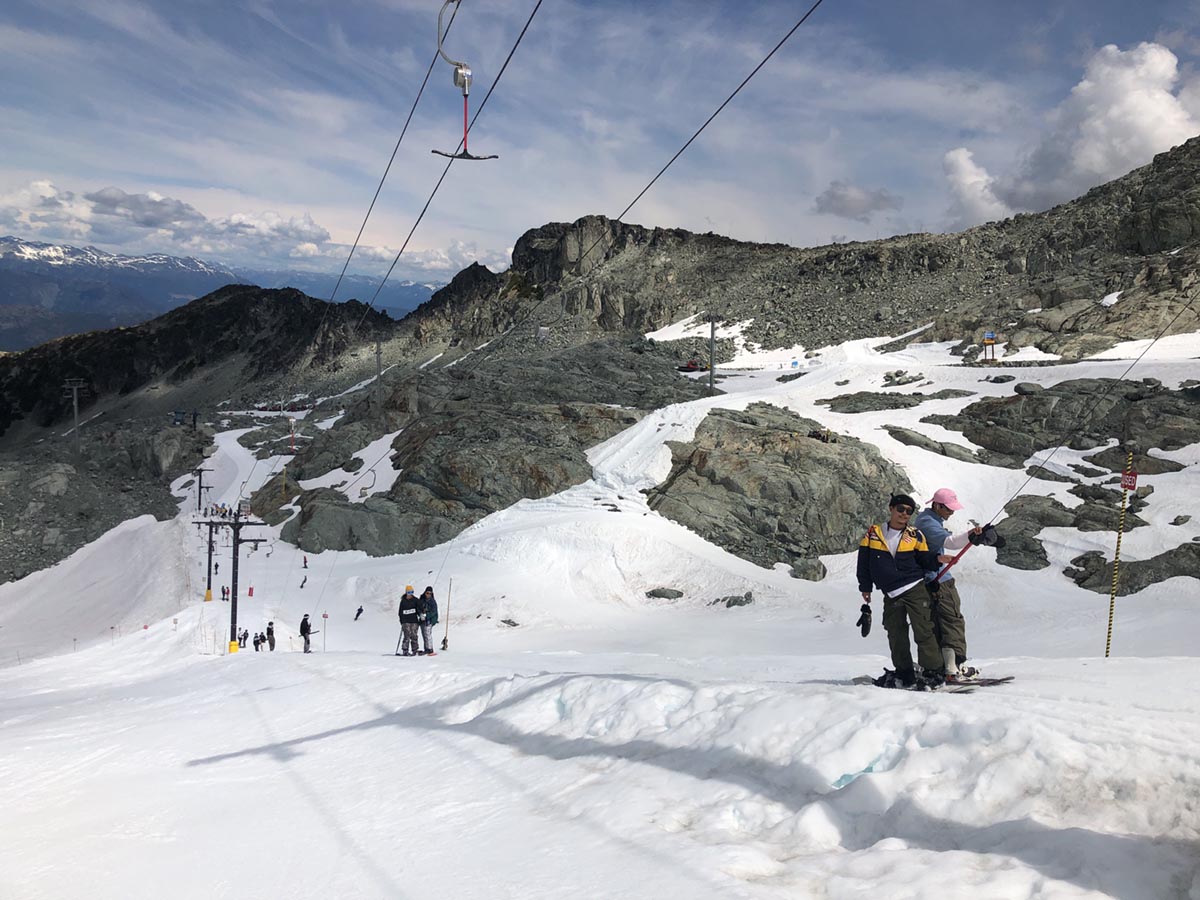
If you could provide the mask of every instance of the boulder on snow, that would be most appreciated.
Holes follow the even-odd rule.
[[[912,492],[905,472],[881,456],[875,447],[844,435],[837,443],[807,437],[810,431],[823,430],[819,424],[781,408],[758,402],[741,411],[714,409],[703,420],[690,443],[667,442],[672,454],[672,470],[661,484],[646,491],[651,508],[731,553],[764,567],[797,563],[813,572],[804,561],[826,554],[847,552],[856,548],[867,525],[885,514],[889,497],[896,491]]]
[[[679,599],[683,597],[684,593],[675,589],[660,587],[646,592],[645,596],[649,598],[662,599]]]
[[[816,582],[824,579],[827,574],[826,566],[817,558],[812,559],[798,559],[793,562],[790,573],[792,577]]]
[[[732,595],[715,599],[708,604],[714,606],[723,605],[728,608],[747,606],[754,602],[752,591],[748,591],[743,595]]]

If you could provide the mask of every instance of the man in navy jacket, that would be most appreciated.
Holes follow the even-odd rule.
[[[924,681],[934,687],[944,680],[942,657],[934,631],[930,608],[930,597],[925,585],[925,572],[938,572],[939,562],[920,531],[908,524],[917,507],[912,497],[901,494],[891,497],[888,523],[871,525],[861,542],[858,553],[857,576],[863,600],[870,604],[872,587],[878,587],[884,594],[883,624],[888,637],[897,686],[911,686],[918,680],[912,658],[908,626],[910,621]]]

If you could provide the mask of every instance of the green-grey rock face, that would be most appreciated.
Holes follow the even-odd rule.
[[[1122,442],[1122,448],[1109,448],[1088,457],[1088,461],[1118,473],[1125,468],[1127,441],[1139,448],[1134,457],[1134,470],[1148,472],[1176,471],[1179,467],[1176,463],[1147,455],[1147,449],[1176,450],[1200,441],[1200,390],[1193,388],[1172,392],[1152,379],[1131,383],[1105,379],[1079,379],[1064,382],[1042,390],[977,401],[953,416],[937,415],[922,419],[963,433],[970,441],[986,449],[985,462],[1019,469],[1033,453],[1057,446],[1065,437],[1073,435],[1069,447],[1078,450],[1101,448],[1112,438]]]
[[[972,396],[973,392],[954,389],[944,389],[927,395],[918,392],[910,394],[892,393],[879,393],[862,391],[830,398],[817,400],[816,403],[829,406],[831,411],[839,413],[858,413],[912,408],[930,400],[962,398]]]
[[[706,395],[706,388],[676,373],[673,357],[617,340],[555,352],[543,357],[498,360],[478,372],[456,368],[429,374],[405,388],[403,403],[394,404],[397,415],[409,419],[391,445],[391,465],[401,474],[389,490],[358,505],[334,490],[300,494],[303,514],[288,524],[286,535],[304,549],[358,549],[375,556],[412,552],[449,540],[474,522],[521,500],[545,497],[586,481],[593,474],[585,451],[639,422],[647,410]],[[318,436],[293,465],[307,479],[342,464],[349,454],[377,436],[383,424],[358,418],[352,410],[341,424]],[[281,490],[272,482],[255,495],[255,511],[264,516],[278,509]]]
[[[884,516],[892,492],[912,490],[904,471],[883,458],[873,446],[842,436],[834,443],[807,436],[823,430],[818,423],[777,407],[757,402],[744,411],[714,410],[704,419],[691,442],[668,442],[673,458],[672,470],[663,483],[647,492],[651,508],[734,554],[768,568],[777,563],[798,564],[800,578],[817,573],[810,562],[820,555],[854,550],[868,525]]]
[[[1127,596],[1174,577],[1184,577],[1195,580],[1200,569],[1200,543],[1185,543],[1144,560],[1122,560],[1119,570],[1117,596]],[[1109,594],[1112,588],[1113,572],[1112,561],[1099,551],[1090,551],[1072,560],[1072,567],[1065,570],[1065,574],[1081,587],[1099,594]],[[1190,581],[1191,586],[1188,590],[1195,590],[1194,581]]]

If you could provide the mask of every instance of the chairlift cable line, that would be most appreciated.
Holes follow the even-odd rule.
[[[636,203],[644,196],[671,166],[711,123],[741,91],[750,81],[765,65],[783,46],[792,36],[811,16],[825,0],[816,0],[816,1],[764,58],[759,63],[742,81],[733,91],[705,121],[696,131],[659,171],[650,181],[625,208],[616,218],[619,219],[631,210]],[[547,300],[554,296],[560,296],[566,292],[559,291],[554,294],[548,294],[531,307],[521,319],[516,322],[496,339],[492,343],[494,347],[498,347],[510,334],[528,321]],[[473,373],[490,355],[487,356],[481,355],[478,362],[473,365],[462,367],[469,374]],[[581,260],[585,259],[598,244],[602,241],[604,236],[602,235],[593,242],[586,252],[579,256]],[[392,452],[390,447],[367,469],[372,469],[387,456]],[[414,449],[419,451],[433,436],[432,432],[423,442]],[[407,424],[406,429],[410,428],[420,420],[420,415]],[[440,404],[421,415],[426,416],[440,409]],[[364,476],[367,470],[363,470],[359,475],[348,487],[356,483],[358,479]],[[393,263],[393,267],[399,259],[399,253]],[[385,276],[385,283],[392,270],[389,269],[388,276]],[[481,103],[480,109],[476,114],[477,117],[483,106]],[[542,1],[539,0],[538,6],[540,7]],[[534,13],[536,13],[538,7],[535,7]],[[489,89],[488,96],[492,93]],[[447,170],[450,168],[448,163]],[[503,73],[503,67],[500,72]],[[582,281],[582,275],[579,280]],[[523,37],[524,31],[521,32]],[[494,90],[495,84],[492,85]],[[507,67],[507,59],[505,65]],[[432,201],[432,194],[430,198]]]
[[[408,247],[409,241],[413,241],[413,236],[420,225],[422,220],[441,187],[446,175],[450,174],[450,167],[455,165],[455,157],[450,157],[450,161],[446,162],[446,166],[437,182],[421,210],[420,214],[413,223],[413,227],[409,230],[408,235],[400,249],[396,254],[396,258],[391,260],[391,264],[379,285],[367,306],[359,320],[359,322],[350,333],[350,337],[353,340],[354,335],[366,318],[372,307],[378,298],[388,280]],[[533,25],[533,19],[540,9],[542,4],[546,0],[538,0],[533,8],[533,12],[529,12],[529,17],[521,30],[521,34],[517,36],[516,43],[512,44],[512,48],[509,53],[492,83],[491,88],[488,88],[483,101],[479,104],[479,108],[475,110],[475,114],[470,119],[470,123],[463,133],[463,137],[458,144],[458,150],[462,150],[467,141],[467,133],[475,127],[475,122],[483,111],[487,105],[487,101],[491,99],[492,93],[500,82],[500,78],[503,78],[505,70],[508,70],[509,64],[512,60],[512,56],[517,52],[517,47],[521,47],[521,42],[529,29],[529,25]],[[457,12],[457,5],[454,10]]]
[[[351,331],[350,340],[352,340],[386,283],[423,218],[455,160],[451,157],[417,218],[409,234],[356,325]],[[465,144],[467,134],[479,117],[500,81],[531,25],[544,0],[538,0],[489,89],[466,128],[460,148]],[[391,451],[389,447],[370,467],[345,486],[347,490],[365,475],[367,471],[372,471]],[[318,604],[322,600],[333,572],[332,565],[322,583],[321,591],[318,597]]]
[[[384,172],[380,180],[342,270],[337,280],[325,310],[314,335],[319,335],[330,308],[334,302],[349,265],[365,230],[367,224],[397,155],[438,58],[439,53],[435,52],[411,108]],[[448,35],[459,8],[457,4],[446,29]]]

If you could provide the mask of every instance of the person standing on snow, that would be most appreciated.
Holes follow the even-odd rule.
[[[421,601],[425,606],[425,620],[421,624],[421,641],[425,641],[425,648],[424,652],[426,656],[438,656],[433,651],[433,626],[438,624],[438,601],[433,595],[433,585],[429,583],[421,597]]]
[[[354,616],[354,621],[357,621],[362,614],[364,610],[363,606],[360,605],[357,609],[355,617]]]
[[[887,687],[908,687],[918,683],[917,673],[913,664],[908,627],[911,620],[913,637],[917,644],[922,684],[933,688],[945,681],[942,657],[934,632],[930,606],[930,592],[926,589],[925,572],[939,572],[940,565],[922,533],[908,522],[918,507],[909,495],[897,494],[890,499],[888,523],[871,525],[859,546],[857,568],[859,587],[864,603],[870,604],[872,587],[879,587],[884,594],[883,624],[888,636],[894,672],[887,672],[875,683]],[[932,590],[936,591],[938,585],[933,581]]]
[[[410,656],[417,655],[421,604],[414,594],[412,585],[407,585],[400,602],[398,614],[402,631],[402,656]]]
[[[266,638],[270,651],[274,652],[276,642],[274,633],[273,622],[268,622],[266,633]]]
[[[309,614],[304,614],[300,626],[300,633],[304,641],[304,647],[303,652],[307,654],[311,652],[310,647],[310,643],[311,625],[309,619]]]
[[[438,623],[438,609],[432,586],[427,586],[419,599],[423,607],[423,620],[419,623],[424,646],[423,655],[436,655],[432,642],[432,635],[433,627]]]
[[[952,572],[947,571],[939,577],[937,572],[925,572],[925,578],[927,585],[937,581],[937,589],[932,592],[934,629],[940,648],[947,678],[968,677],[977,673],[973,667],[964,667],[967,657],[965,633],[965,621],[961,611],[961,600]],[[940,488],[935,492],[928,507],[915,518],[913,524],[925,536],[930,548],[944,565],[954,558],[949,554],[968,546],[973,535],[980,536],[983,530],[980,526],[953,536],[945,525],[954,513],[964,508],[951,488]]]

